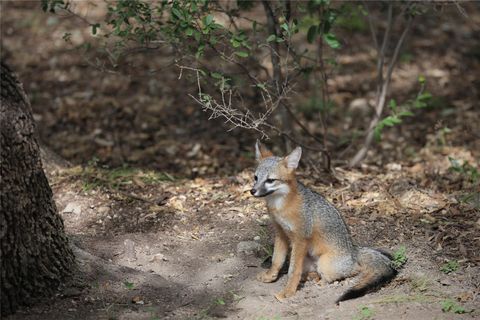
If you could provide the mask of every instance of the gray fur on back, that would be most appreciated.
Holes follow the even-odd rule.
[[[352,242],[348,228],[340,214],[336,208],[322,196],[303,185],[301,182],[298,182],[298,191],[303,198],[302,215],[304,219],[305,227],[305,233],[307,237],[311,236],[314,224],[319,224],[324,232],[323,236],[327,243],[331,243],[336,247],[343,248],[345,253],[350,253],[354,251],[354,246]]]

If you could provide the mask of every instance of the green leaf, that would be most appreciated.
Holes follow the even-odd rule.
[[[335,67],[339,65],[338,64],[337,61],[333,58],[327,58],[326,61],[328,64]]]
[[[235,54],[240,57],[244,58],[248,57],[249,54],[247,52],[243,51],[236,51]]]
[[[223,77],[223,75],[221,73],[213,72],[212,71],[211,75],[213,78],[218,79],[222,79]]]
[[[395,124],[399,124],[403,121],[402,120],[395,116],[389,116],[385,118],[380,122],[387,126],[393,127]]]
[[[205,25],[207,25],[207,26],[211,24],[213,21],[213,16],[211,15],[207,15],[205,18]]]
[[[328,45],[332,48],[335,49],[337,49],[341,47],[340,43],[334,34],[330,33],[325,33],[327,34],[324,34],[323,38]]]
[[[128,281],[124,281],[124,284],[127,289],[133,289],[134,287],[134,283]]]
[[[183,20],[183,17],[180,11],[181,10],[176,9],[178,8],[173,7],[171,11],[172,11],[172,12],[179,20]]]
[[[266,85],[263,83],[259,83],[255,85],[257,86],[257,87],[261,89],[266,91],[267,89],[266,90]]]
[[[422,75],[421,74],[418,78],[419,83],[423,85],[425,84],[426,80],[424,76]]]
[[[201,39],[201,34],[198,30],[194,30],[193,35],[196,41],[200,41]]]
[[[432,98],[432,95],[428,92],[426,92],[421,94],[416,98],[419,100],[424,101],[428,100]]]
[[[415,101],[414,102],[414,107],[417,108],[424,108],[428,106],[428,101],[431,100],[432,96],[429,92],[425,92],[416,97]]]
[[[232,46],[235,48],[237,48],[241,46],[241,43],[234,38],[232,38],[231,41]]]
[[[384,127],[385,126],[381,123],[377,124],[377,125],[374,130],[374,135],[375,139],[377,142],[381,140],[381,134],[382,130]]]
[[[215,45],[218,41],[216,37],[212,35],[211,36],[209,40],[210,44]]]
[[[395,111],[397,107],[397,104],[395,99],[391,99],[389,103],[389,107],[393,110]]]
[[[392,266],[397,270],[399,270],[406,263],[408,259],[406,253],[406,247],[403,245],[393,252],[393,258],[391,262]]]
[[[268,42],[272,42],[276,40],[276,35],[273,34],[269,36],[266,41]]]
[[[188,36],[192,36],[193,35],[194,29],[192,28],[188,28],[185,30],[185,34]]]
[[[204,52],[205,44],[204,45],[203,43],[198,46],[197,51],[195,55],[196,59],[198,59],[202,57]]]
[[[451,299],[447,299],[443,301],[442,300],[441,306],[442,304],[442,311],[445,312],[452,312],[457,314],[461,314],[466,313],[466,312],[465,308],[459,305],[454,301]]]
[[[312,25],[308,30],[307,35],[307,40],[309,43],[313,43],[317,34],[318,28],[316,25]]]
[[[414,114],[410,111],[403,111],[399,113],[398,112],[398,116],[402,117],[409,116],[414,116]]]

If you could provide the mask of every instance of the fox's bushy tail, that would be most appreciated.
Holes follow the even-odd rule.
[[[348,300],[362,296],[372,290],[376,289],[381,285],[390,281],[396,276],[397,270],[392,265],[392,256],[387,252],[370,248],[361,247],[358,252],[358,262],[360,267],[360,271],[356,278],[357,283],[340,296],[336,301],[337,304],[342,301]]]

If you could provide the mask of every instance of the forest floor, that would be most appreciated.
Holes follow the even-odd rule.
[[[247,131],[230,131],[218,120],[207,121],[208,116],[186,96],[193,85],[185,79],[178,80],[178,69],[171,66],[171,55],[143,53],[133,57],[119,72],[110,72],[93,67],[88,59],[62,41],[63,32],[71,32],[73,41],[81,43],[90,31],[77,20],[45,15],[36,4],[23,2],[2,3],[2,55],[19,75],[31,100],[41,144],[44,148],[43,163],[77,258],[77,267],[72,280],[65,284],[54,298],[41,299],[33,306],[23,308],[8,319],[219,319],[471,319],[480,317],[480,194],[474,181],[480,167],[479,105],[480,43],[480,12],[474,3],[467,19],[453,12],[418,25],[392,83],[394,96],[400,100],[414,92],[418,74],[425,74],[436,104],[398,127],[386,132],[381,143],[374,147],[364,165],[356,170],[346,169],[341,161],[335,162],[335,178],[318,168],[319,156],[307,152],[299,171],[299,180],[323,195],[339,208],[357,243],[399,252],[404,248],[407,262],[397,277],[378,291],[336,306],[333,301],[349,286],[349,281],[320,286],[307,280],[294,297],[280,303],[272,296],[286,284],[286,275],[270,285],[255,280],[272,250],[272,233],[264,202],[250,196],[255,161],[252,156],[255,136]],[[341,110],[332,115],[330,132],[339,137],[353,129],[361,118],[350,102],[374,93],[374,74],[367,72],[371,62],[365,45],[368,33],[352,40],[338,56],[349,67],[332,77],[332,96]],[[353,150],[334,150],[333,159],[347,159]],[[343,112],[347,125],[339,123]]]

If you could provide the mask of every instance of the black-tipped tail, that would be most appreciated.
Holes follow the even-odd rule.
[[[368,248],[361,248],[358,256],[360,265],[362,269],[357,279],[358,283],[349,289],[336,300],[337,305],[343,301],[360,297],[371,291],[376,289],[380,286],[389,282],[397,275],[397,271],[391,266],[391,257],[388,253]]]

